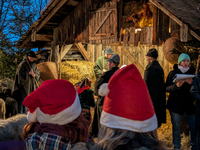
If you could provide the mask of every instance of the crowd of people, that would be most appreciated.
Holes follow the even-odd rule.
[[[174,150],[181,150],[181,140],[180,129],[182,116],[184,117],[189,127],[191,150],[200,150],[200,118],[199,120],[200,112],[200,93],[200,72],[193,78],[187,78],[175,81],[174,78],[177,74],[194,75],[195,71],[190,65],[190,59],[189,55],[182,53],[177,60],[179,63],[174,65],[174,69],[169,73],[165,83],[164,72],[157,59],[158,55],[157,49],[150,49],[146,55],[148,64],[145,70],[144,79],[134,64],[129,65],[119,68],[120,59],[119,55],[114,53],[110,47],[104,51],[104,55],[97,60],[94,67],[96,79],[94,92],[91,88],[91,80],[87,77],[74,85],[67,80],[59,79],[44,81],[41,86],[36,89],[36,82],[40,76],[34,61],[35,56],[34,52],[30,52],[19,66],[17,70],[15,82],[15,88],[20,94],[17,95],[19,113],[27,113],[27,118],[29,123],[25,125],[23,130],[24,150],[36,149],[45,150],[49,149],[96,150],[163,150],[167,149],[159,139],[157,133],[157,129],[164,123],[166,123],[166,108],[169,110],[171,117]],[[90,108],[94,108],[94,116],[91,115]],[[166,101],[166,92],[170,94]],[[94,100],[96,95],[97,101]]]

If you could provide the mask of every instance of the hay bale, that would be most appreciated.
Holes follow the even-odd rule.
[[[176,64],[178,62],[178,58],[180,54],[173,54],[173,52],[171,51],[176,50],[180,52],[180,53],[184,53],[186,51],[183,44],[181,42],[178,38],[172,37],[173,38],[168,38],[165,42],[163,48],[163,53],[166,60],[172,64]]]
[[[94,62],[82,61],[62,61],[61,76],[62,80],[63,79],[69,80],[72,84],[74,84],[80,81],[84,78],[87,77],[91,80],[93,81],[91,87],[93,90],[94,88],[94,84],[96,80],[95,75],[93,69],[94,71],[94,64],[95,64]]]
[[[37,67],[40,73],[40,77],[43,81],[48,80],[54,79],[58,79],[58,75],[56,65],[54,62],[45,62],[37,64]]]

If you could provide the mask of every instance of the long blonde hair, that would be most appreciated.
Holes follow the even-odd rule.
[[[126,130],[119,129],[115,129],[104,126],[101,126],[98,137],[98,142],[90,149],[93,150],[110,150],[131,149],[129,150],[143,147],[148,148],[152,150],[163,150],[165,149],[160,141],[156,140],[152,132],[140,133],[130,131]]]

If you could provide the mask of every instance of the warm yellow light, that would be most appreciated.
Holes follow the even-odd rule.
[[[135,29],[135,33],[136,35],[137,31],[141,31],[141,28],[137,28],[139,29]]]

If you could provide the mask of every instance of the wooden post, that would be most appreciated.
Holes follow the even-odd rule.
[[[130,27],[130,33],[129,44],[134,44],[135,38],[135,27]]]
[[[153,6],[153,29],[152,42],[153,45],[157,45],[157,27],[158,13],[158,8],[155,6]]]
[[[123,41],[125,45],[128,43],[129,33],[129,28],[126,28],[125,31],[124,37]]]
[[[188,35],[189,33],[188,30],[189,32],[188,27],[186,24],[183,24],[180,28],[180,41],[183,42],[188,42]]]

